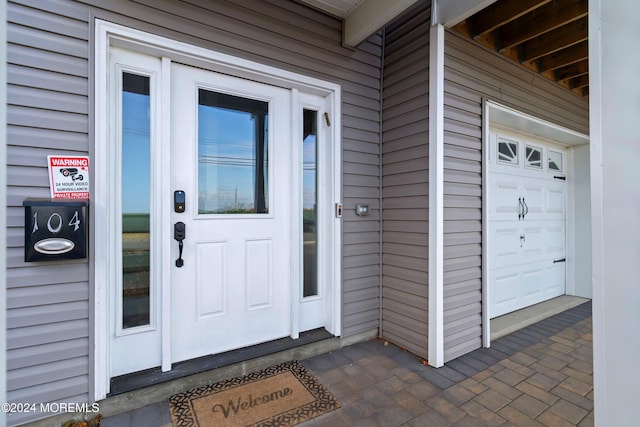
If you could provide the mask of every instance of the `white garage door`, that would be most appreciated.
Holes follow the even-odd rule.
[[[531,140],[506,133],[491,133],[488,192],[488,253],[489,314],[492,318],[565,294],[565,261],[566,247],[565,242],[566,206],[565,153],[562,149],[540,140]]]

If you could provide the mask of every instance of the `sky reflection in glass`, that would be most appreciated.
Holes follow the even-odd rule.
[[[261,197],[267,198],[267,124],[267,114],[245,111],[258,101],[247,100],[246,105],[242,104],[243,98],[226,96],[238,104],[238,109],[199,104],[198,109],[198,198],[199,214],[256,213],[256,205]],[[256,159],[263,155],[262,170],[256,167]],[[261,213],[268,212],[268,200],[264,200],[265,207]],[[264,177],[264,185],[255,183]]]

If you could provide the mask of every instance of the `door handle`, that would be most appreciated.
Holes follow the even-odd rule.
[[[524,206],[525,210],[522,216],[523,220],[528,213],[529,213],[529,209],[527,204],[526,203],[524,196],[522,199],[522,202]]]
[[[182,259],[183,245],[183,241],[186,237],[186,225],[182,222],[176,222],[174,225],[174,238],[179,244],[179,256],[175,263],[176,267],[181,268],[184,264],[184,260]]]
[[[518,198],[519,207],[518,208],[518,220],[522,220],[524,217],[524,206],[522,203],[522,198]]]

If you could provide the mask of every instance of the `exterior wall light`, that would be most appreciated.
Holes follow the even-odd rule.
[[[356,207],[356,214],[359,216],[368,216],[369,214],[369,205],[367,204],[357,204]]]

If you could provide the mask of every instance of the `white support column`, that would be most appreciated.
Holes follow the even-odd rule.
[[[640,287],[638,283],[640,272],[640,170],[640,128],[637,121],[640,116],[640,86],[635,84],[640,66],[640,56],[637,46],[640,36],[637,23],[640,19],[640,3],[623,0],[589,0],[589,45],[592,231],[593,328],[595,411],[595,424],[599,426],[619,426],[632,424],[637,417],[638,397],[640,393],[640,343],[638,328],[640,324]]]
[[[443,240],[444,210],[443,205],[444,153],[444,27],[440,25],[431,26],[430,37],[429,99],[429,334],[428,361],[431,366],[439,367],[444,365],[444,314],[443,291]]]

